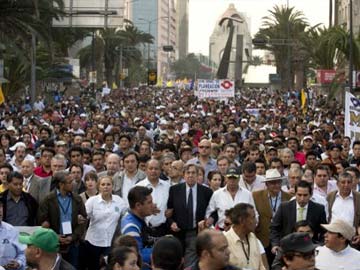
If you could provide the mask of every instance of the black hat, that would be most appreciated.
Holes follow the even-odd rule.
[[[240,176],[240,172],[237,168],[231,167],[227,169],[226,173],[226,177],[239,178]]]
[[[280,245],[284,253],[289,252],[298,252],[305,253],[313,251],[317,246],[313,243],[311,238],[309,234],[305,233],[296,232],[290,234],[286,236],[280,241]]]

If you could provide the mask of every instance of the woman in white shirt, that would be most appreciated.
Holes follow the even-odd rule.
[[[88,199],[85,206],[90,223],[85,238],[87,255],[87,266],[89,270],[98,270],[99,268],[100,259],[101,255],[108,255],[115,230],[120,218],[127,208],[126,204],[122,198],[117,195],[113,195],[112,192],[113,186],[111,177],[105,176],[100,178],[98,183],[99,194]]]

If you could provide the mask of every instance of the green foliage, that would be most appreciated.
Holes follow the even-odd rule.
[[[200,73],[200,63],[196,56],[193,54],[189,54],[185,57],[187,58],[180,59],[174,62],[171,67],[172,71],[176,74],[176,79],[195,78],[195,77],[202,78],[201,74]]]

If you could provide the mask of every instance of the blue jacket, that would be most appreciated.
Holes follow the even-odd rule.
[[[148,228],[145,222],[130,211],[129,210],[128,214],[121,219],[121,234],[125,235],[129,235],[135,238],[137,242],[138,246],[143,262],[149,266],[151,265],[151,257],[153,242],[150,237],[148,233]],[[147,267],[143,268],[144,269],[148,269]]]

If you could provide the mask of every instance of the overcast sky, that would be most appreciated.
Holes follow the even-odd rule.
[[[268,9],[269,11],[276,5],[287,5],[287,0],[205,0],[190,0],[189,12],[190,17],[189,36],[189,52],[202,53],[208,56],[209,38],[219,17],[224,13],[227,8],[231,3],[235,4],[236,9],[240,12],[244,12],[250,19],[251,30],[252,36],[256,33],[261,25],[262,21],[261,22],[262,17],[269,15]],[[328,26],[328,16],[329,0],[288,0],[290,5],[303,12],[311,25],[322,23]]]

